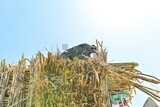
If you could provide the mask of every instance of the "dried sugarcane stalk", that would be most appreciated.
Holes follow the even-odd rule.
[[[129,63],[107,63],[106,57],[106,50],[102,48],[104,43],[96,42],[99,52],[99,56],[96,57],[98,58],[82,60],[76,58],[72,60],[64,60],[60,58],[60,55],[54,55],[50,53],[46,56],[39,52],[36,56],[28,60],[28,59],[23,56],[19,63],[12,65],[7,64],[5,61],[2,61],[0,65],[0,94],[2,97],[0,103],[3,107],[57,107],[55,106],[62,107],[107,107],[111,107],[110,101],[110,97],[109,92],[117,92],[125,90],[128,94],[129,101],[131,101],[133,97],[132,94],[133,90],[136,88],[151,96],[153,98],[159,101],[160,97],[157,93],[159,93],[160,91],[151,87],[144,86],[136,80],[144,81],[148,83],[158,84],[160,83],[159,79],[153,76],[144,74],[134,68],[139,65],[133,62]],[[29,62],[26,65],[26,59]]]

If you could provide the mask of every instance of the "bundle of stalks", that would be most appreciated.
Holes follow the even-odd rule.
[[[148,75],[144,74],[134,68],[139,65],[133,62],[129,63],[106,63],[106,50],[102,48],[104,44],[97,42],[98,49],[100,53],[98,57],[94,59],[90,58],[83,60],[76,58],[72,60],[65,60],[61,59],[59,55],[54,55],[49,52],[46,58],[41,52],[37,53],[36,57],[28,60],[23,55],[18,64],[12,65],[7,64],[3,60],[0,65],[0,102],[1,106],[6,107],[106,107],[106,94],[122,91],[126,91],[128,93],[128,97],[131,102],[132,98],[132,93],[136,88],[144,92],[160,102],[160,96],[158,96],[159,90],[155,89],[145,86],[141,85],[140,80],[155,84],[159,84],[160,80],[153,76]],[[107,82],[107,88],[105,87]]]

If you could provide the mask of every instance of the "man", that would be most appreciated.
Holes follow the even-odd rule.
[[[61,54],[61,57],[64,59],[68,59],[68,57],[71,61],[72,60],[76,57],[80,59],[87,59],[85,58],[90,57],[91,54],[94,53],[98,54],[98,51],[96,46],[94,45],[90,45],[86,43],[82,43],[84,44],[81,44],[77,46],[71,47],[73,48],[68,49]]]

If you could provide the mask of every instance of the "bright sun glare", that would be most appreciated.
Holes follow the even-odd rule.
[[[158,5],[160,2],[158,3],[154,0],[151,3],[151,0],[132,0],[134,1],[128,0],[89,0],[89,10],[91,14],[92,20],[96,21],[98,23],[107,24],[111,26],[128,26],[133,25],[136,23],[142,23],[145,21],[152,20],[152,17],[155,17],[160,10],[160,6]],[[158,15],[160,15],[159,13]]]

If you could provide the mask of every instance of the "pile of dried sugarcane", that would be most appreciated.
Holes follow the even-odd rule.
[[[159,101],[160,101],[160,97],[155,93],[159,93],[159,90],[153,89],[149,87],[142,86],[140,80],[156,84],[160,84],[160,80],[155,77],[148,75],[144,74],[134,68],[139,65],[136,63],[106,63],[102,60],[105,56],[105,50],[101,49],[102,45],[98,44],[100,48],[99,49],[100,53],[99,57],[93,59],[89,58],[85,60],[81,60],[76,58],[73,60],[64,60],[59,57],[59,55],[54,55],[49,52],[46,58],[41,52],[37,53],[36,57],[31,59],[26,59],[23,55],[21,60],[16,64],[12,65],[8,64],[4,61],[1,62],[0,67],[0,106],[5,107],[106,107],[107,103],[106,98],[106,94],[114,92],[117,92],[125,90],[127,92],[129,100],[132,101],[132,92],[137,88]]]

